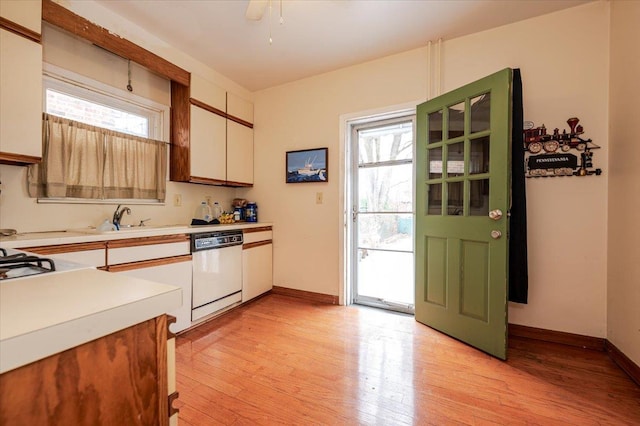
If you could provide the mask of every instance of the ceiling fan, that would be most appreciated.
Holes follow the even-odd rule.
[[[245,15],[246,19],[250,20],[259,21],[262,19],[267,8],[269,6],[270,0],[250,0],[247,7]]]

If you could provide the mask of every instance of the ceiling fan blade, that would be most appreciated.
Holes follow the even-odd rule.
[[[268,0],[250,0],[247,7],[245,15],[246,19],[258,21],[262,19],[269,2]]]

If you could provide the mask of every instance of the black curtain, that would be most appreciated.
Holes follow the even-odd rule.
[[[528,295],[527,233],[525,177],[523,134],[523,107],[521,74],[519,69],[513,69],[512,98],[512,148],[511,152],[512,182],[512,200],[509,236],[509,301],[526,304]]]

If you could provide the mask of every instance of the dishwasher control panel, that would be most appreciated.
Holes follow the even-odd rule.
[[[216,249],[231,246],[243,244],[243,236],[242,231],[234,231],[225,231],[201,233],[192,234],[191,239],[191,251],[192,253],[197,251],[204,250]]]

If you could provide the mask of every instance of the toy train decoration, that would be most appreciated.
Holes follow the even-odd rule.
[[[569,132],[555,128],[552,134],[548,134],[545,125],[534,128],[532,122],[526,122],[524,132],[524,148],[528,152],[526,177],[575,176],[599,175],[603,172],[600,168],[593,169],[593,149],[601,148],[594,144],[591,139],[584,139],[580,137],[584,132],[584,127],[578,124],[580,119],[573,117],[566,120],[570,128]],[[569,152],[573,149],[580,152],[580,164],[578,164],[578,157]]]

